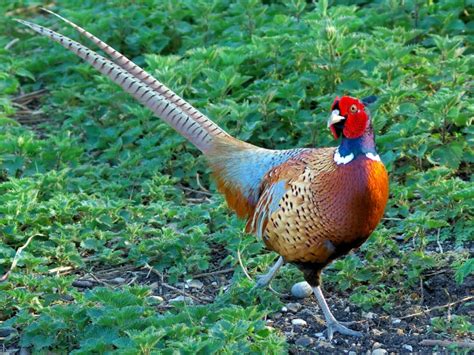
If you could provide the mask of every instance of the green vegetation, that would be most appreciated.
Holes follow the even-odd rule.
[[[219,194],[202,195],[201,184],[215,192],[205,161],[192,146],[108,80],[60,46],[31,33],[12,21],[17,16],[51,27],[77,39],[73,30],[39,10],[40,0],[13,0],[0,3],[0,276],[8,271],[17,250],[32,236],[7,282],[0,283],[0,328],[15,328],[3,342],[40,350],[73,351],[77,354],[102,353],[118,348],[121,353],[149,353],[159,350],[210,353],[214,351],[279,353],[289,348],[282,331],[266,326],[265,317],[283,306],[279,297],[268,290],[255,290],[238,265],[238,251],[252,278],[264,271],[275,259],[254,237],[243,233],[244,224],[232,214]],[[98,2],[61,0],[52,8],[92,32],[150,71],[236,137],[270,149],[335,145],[325,125],[330,105],[336,95],[348,94],[359,97],[375,94],[380,97],[373,110],[379,151],[390,172],[391,194],[384,221],[360,251],[336,262],[325,272],[325,287],[350,296],[351,307],[390,313],[406,299],[422,298],[420,284],[427,272],[442,269],[452,273],[458,285],[468,280],[474,268],[467,249],[474,233],[472,218],[474,191],[471,179],[473,156],[472,40],[474,23],[468,17],[474,10],[461,1],[379,1],[348,7],[349,1],[322,1],[311,5],[303,1],[207,0],[160,1],[156,0]],[[177,303],[163,308],[150,280],[138,272],[130,285],[104,282],[86,292],[72,284],[75,280],[99,271],[121,269],[146,273],[149,264],[172,286],[196,274],[235,266],[229,290],[217,289],[214,300],[200,305]],[[445,316],[431,319],[431,335],[466,336],[473,332],[467,316],[460,314],[451,321]],[[274,283],[276,290],[285,292],[302,277],[296,268],[287,265]],[[42,89],[48,90],[30,102],[22,95]],[[49,272],[62,266],[67,272]]]

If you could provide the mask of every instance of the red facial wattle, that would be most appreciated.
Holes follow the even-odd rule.
[[[354,139],[363,135],[367,127],[369,119],[368,115],[365,110],[365,105],[360,101],[354,98],[347,96],[341,98],[337,97],[332,105],[331,110],[337,109],[339,111],[339,115],[345,117],[343,127],[336,127],[336,125],[331,125],[330,128],[331,132],[336,139],[338,139],[342,128],[342,132],[345,137],[350,139]]]

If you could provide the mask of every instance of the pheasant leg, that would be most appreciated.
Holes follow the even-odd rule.
[[[362,333],[357,331],[352,330],[343,325],[342,323],[338,322],[330,310],[320,287],[321,286],[316,286],[318,287],[313,287],[313,291],[322,310],[326,321],[327,328],[326,330],[327,334],[327,338],[330,342],[332,340],[334,333],[338,332],[338,333],[351,336],[355,336],[357,337],[362,336]]]
[[[276,262],[269,270],[266,274],[259,276],[257,279],[256,287],[260,288],[267,287],[271,282],[280,268],[284,263],[284,259],[280,256]]]

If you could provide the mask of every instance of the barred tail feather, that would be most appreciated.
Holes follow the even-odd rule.
[[[139,66],[134,63],[122,54],[86,30],[67,19],[47,9],[42,9],[45,11],[57,17],[71,26],[78,32],[100,48],[102,50],[118,65],[160,94],[177,106],[185,113],[195,121],[199,123],[203,128],[211,134],[217,136],[228,136],[228,134],[212,121],[162,83],[156,79]]]
[[[164,96],[131,74],[123,68],[79,43],[74,41],[69,38],[44,27],[22,20],[17,21],[37,32],[51,39],[65,47],[90,64],[100,72],[108,77],[145,106],[149,108],[154,114],[163,119],[204,153],[208,152],[212,149],[213,134],[209,131],[209,127],[201,124],[196,120],[178,104],[172,102]]]

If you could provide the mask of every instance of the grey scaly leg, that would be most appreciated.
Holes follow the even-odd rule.
[[[328,340],[332,340],[334,333],[338,332],[345,335],[354,336],[358,337],[362,336],[362,333],[355,331],[350,329],[338,322],[330,310],[320,287],[321,286],[316,286],[318,287],[313,287],[313,291],[315,295],[323,313],[326,321],[327,329],[327,336]]]
[[[269,286],[272,280],[275,276],[279,269],[284,265],[284,261],[283,257],[280,256],[276,262],[269,270],[266,274],[259,276],[257,280],[256,287],[260,288]]]

